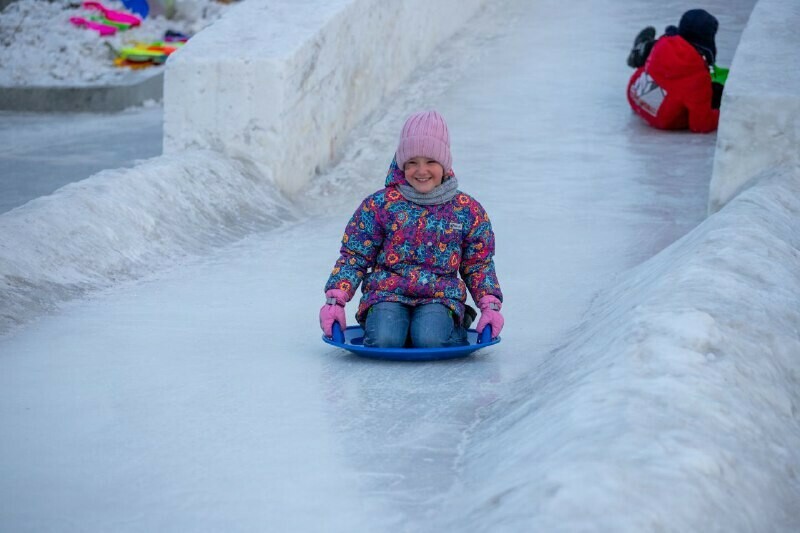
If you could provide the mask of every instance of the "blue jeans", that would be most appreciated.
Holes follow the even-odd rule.
[[[411,346],[417,348],[433,348],[468,345],[466,329],[456,324],[450,310],[443,305],[435,303],[417,306],[411,306],[396,302],[382,302],[371,306],[367,316],[364,329],[364,345],[369,347],[392,348]]]

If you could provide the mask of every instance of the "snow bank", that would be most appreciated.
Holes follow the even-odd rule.
[[[484,0],[408,0],[400,3],[375,0],[314,0],[302,3],[285,0],[269,2],[243,2],[194,38],[168,62],[165,83],[165,153],[174,153],[189,147],[211,148],[232,156],[251,159],[272,175],[283,192],[295,193],[313,176],[336,160],[347,132],[363,119],[443,41],[452,35],[476,10]]]
[[[725,89],[709,198],[709,212],[716,212],[743,189],[755,182],[757,175],[765,169],[781,163],[796,169],[800,167],[800,71],[797,67],[797,52],[800,48],[800,33],[796,30],[800,22],[800,4],[794,0],[760,0],[755,7],[743,33],[731,66],[731,75]]]
[[[555,353],[530,375],[521,379],[507,401],[493,405],[467,447],[464,492],[451,498],[459,505],[446,515],[444,530],[492,531],[500,524],[506,531],[800,531],[800,486],[796,473],[800,471],[800,268],[800,180],[784,167],[763,174],[757,183],[668,249],[628,273],[620,283],[601,294],[572,343]]]
[[[228,243],[252,231],[276,226],[293,219],[292,209],[266,178],[248,163],[233,161],[212,152],[195,151],[173,156],[154,158],[133,168],[102,171],[88,179],[65,186],[49,196],[39,198],[0,216],[0,333],[66,300],[120,281],[137,278],[167,267],[177,259]]]

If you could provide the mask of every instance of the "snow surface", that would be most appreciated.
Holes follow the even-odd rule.
[[[81,1],[65,0],[44,1],[40,0],[14,0],[0,15],[0,43],[4,50],[0,57],[0,86],[91,86],[126,82],[153,75],[153,70],[163,67],[154,67],[135,71],[114,66],[115,51],[138,42],[163,41],[165,32],[169,29],[192,35],[217,20],[230,5],[211,0],[175,0],[175,14],[168,20],[163,14],[145,18],[140,26],[126,31],[118,31],[114,36],[102,37],[96,32],[75,26],[68,20],[72,17],[88,18],[98,11],[81,8]],[[120,0],[101,0],[101,4],[110,9],[127,12]]]
[[[202,151],[157,158],[131,169],[107,171],[0,216],[0,273],[16,272],[3,278],[4,303],[29,289],[32,302],[43,297],[36,280],[52,280],[52,292],[77,287],[92,294],[0,337],[0,529],[42,531],[798,531],[799,398],[800,180],[791,170],[778,169],[713,216],[704,220],[715,136],[651,131],[630,113],[624,98],[625,56],[638,27],[671,23],[689,6],[679,1],[655,2],[633,13],[627,2],[505,0],[488,7],[474,22],[481,29],[448,42],[386,106],[357,129],[341,164],[316,180],[296,205],[286,203],[257,170]],[[320,342],[316,314],[344,224],[362,196],[381,186],[405,114],[428,106],[440,109],[450,122],[456,172],[464,189],[479,198],[492,217],[498,241],[497,267],[506,294],[504,342],[466,360],[414,365],[361,360]],[[715,0],[706,6],[721,18],[720,57],[728,63],[753,2]],[[120,259],[135,282],[119,283]],[[109,265],[86,273],[70,264]]]

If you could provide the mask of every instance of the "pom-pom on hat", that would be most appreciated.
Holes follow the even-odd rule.
[[[447,125],[443,117],[437,112],[432,110],[415,113],[407,119],[402,129],[400,139],[396,153],[396,161],[399,168],[403,169],[404,164],[410,159],[417,157],[427,157],[441,163],[446,173],[452,169],[452,161],[449,132]]]

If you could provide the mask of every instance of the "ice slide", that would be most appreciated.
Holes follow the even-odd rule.
[[[670,494],[667,457],[678,452],[701,470],[718,468],[708,457],[688,454],[678,440],[642,454],[642,468],[664,473],[662,478],[640,479],[631,475],[629,458],[599,452],[617,434],[632,435],[632,445],[646,443],[648,435],[626,430],[630,412],[605,420],[586,419],[591,409],[561,412],[558,400],[578,390],[579,377],[561,367],[591,362],[569,356],[588,337],[602,353],[605,334],[586,330],[583,318],[596,310],[591,300],[629,271],[687,233],[704,218],[714,145],[712,136],[666,135],[646,129],[629,113],[621,91],[628,73],[623,61],[635,29],[657,20],[672,21],[682,7],[676,2],[654,4],[645,17],[620,2],[569,4],[546,0],[534,3],[511,1],[481,16],[482,34],[452,39],[353,141],[341,164],[312,184],[297,210],[280,228],[255,233],[215,251],[199,242],[195,256],[149,274],[143,281],[116,286],[27,326],[0,341],[0,418],[9,430],[0,441],[0,522],[11,529],[116,530],[440,531],[445,530],[513,531],[524,524],[550,531],[579,529],[594,520],[617,532],[670,527],[673,509],[655,505]],[[378,186],[393,149],[395,131],[410,108],[436,107],[450,120],[456,168],[465,189],[479,198],[491,215],[498,237],[498,269],[507,295],[505,340],[488,355],[456,362],[421,365],[368,362],[328,348],[319,342],[316,318],[322,284],[333,261],[343,225],[362,196]],[[228,168],[208,156],[194,170],[210,174],[193,200],[201,206],[236,194],[213,181],[231,172],[243,176],[234,188],[249,191],[248,168]],[[723,12],[719,49],[731,55],[752,3],[717,3],[707,8]],[[147,234],[166,248],[207,237],[192,232],[210,221],[174,219],[172,228]],[[587,401],[602,404],[605,383],[589,380]],[[169,180],[148,201],[177,195]],[[523,456],[531,458],[527,470],[502,468]],[[155,161],[139,171],[143,180],[160,174]],[[513,428],[537,422],[522,439]],[[623,301],[603,312],[613,315],[632,302]],[[582,436],[579,440],[558,441],[562,434]],[[586,458],[608,459],[604,469]],[[557,479],[547,477],[552,466],[559,465]]]

